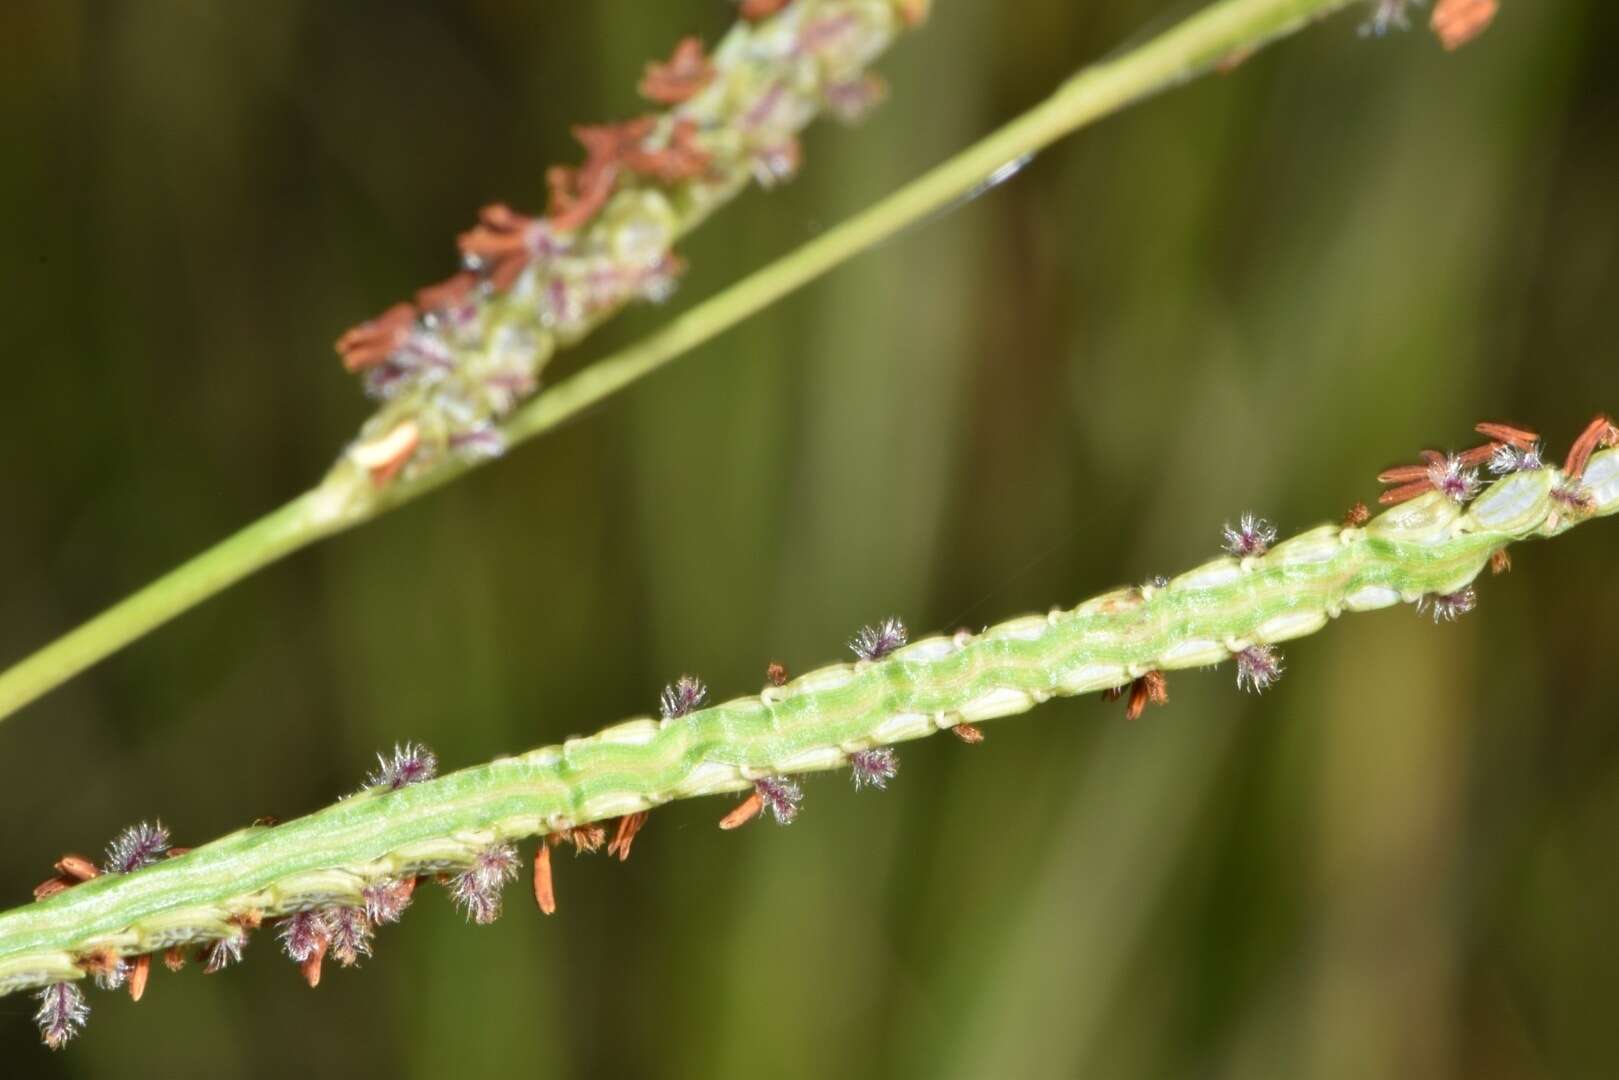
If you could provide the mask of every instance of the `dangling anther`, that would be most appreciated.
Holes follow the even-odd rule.
[[[985,737],[981,729],[972,723],[959,723],[949,730],[962,742],[969,745],[976,745],[982,743]]]
[[[1489,564],[1492,574],[1499,575],[1510,571],[1512,566],[1511,558],[1507,549],[1501,548],[1492,553]]]
[[[1364,526],[1372,517],[1369,509],[1363,501],[1356,501],[1348,510],[1341,521],[1344,528],[1359,528]]]
[[[1126,719],[1134,721],[1141,716],[1148,704],[1167,704],[1167,680],[1161,671],[1153,670],[1135,679],[1130,685],[1129,696],[1126,708]]]
[[[670,105],[682,103],[700,92],[713,78],[714,70],[705,55],[701,38],[689,36],[680,40],[668,62],[649,62],[638,88],[639,93],[645,98],[656,103]]]
[[[1619,446],[1619,429],[1608,415],[1598,415],[1584,430],[1571,447],[1563,469],[1567,477],[1576,480],[1581,479],[1592,455],[1598,449]]]
[[[185,956],[182,946],[177,945],[169,948],[164,952],[164,963],[170,972],[179,972],[185,965]]]
[[[77,880],[63,876],[53,876],[34,887],[32,894],[36,902],[44,900],[78,884]]]
[[[719,827],[723,830],[731,830],[739,827],[757,816],[763,808],[763,801],[759,791],[755,790],[720,820]]]
[[[771,661],[767,667],[766,674],[767,681],[774,687],[783,687],[788,681],[788,674],[785,665],[776,661]]]
[[[1499,9],[1498,0],[1439,0],[1430,18],[1430,26],[1446,51],[1455,51],[1485,31],[1491,24]]]
[[[309,954],[299,964],[300,971],[311,989],[318,987],[321,979],[323,960],[329,946],[329,938],[322,936],[313,942]]]
[[[620,817],[614,838],[605,849],[609,857],[616,856],[622,862],[628,859],[633,841],[646,822],[648,814],[645,810]]]
[[[556,904],[552,875],[549,837],[542,837],[534,858],[533,871],[533,892],[536,903],[540,911],[546,915],[555,914]]]
[[[133,960],[127,983],[129,995],[134,1002],[139,1002],[143,997],[150,972],[151,960],[151,954],[142,954]]]
[[[1492,422],[1481,422],[1475,426],[1475,431],[1494,441],[1506,444],[1521,450],[1529,450],[1538,445],[1540,438],[1539,434],[1533,431],[1505,424]]]

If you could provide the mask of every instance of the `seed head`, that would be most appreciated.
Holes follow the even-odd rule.
[[[394,790],[432,779],[436,774],[438,764],[435,754],[424,746],[413,742],[395,745],[392,755],[378,754],[378,767],[367,777],[366,788],[383,787]]]
[[[1252,514],[1242,514],[1237,529],[1227,525],[1223,528],[1225,550],[1239,558],[1264,555],[1277,538],[1278,531],[1275,525]]]
[[[1466,586],[1461,589],[1447,594],[1430,594],[1422,598],[1418,603],[1418,613],[1431,614],[1435,623],[1453,621],[1459,617],[1472,611],[1476,605],[1476,593],[1472,586]]]
[[[907,643],[908,630],[899,618],[890,617],[875,626],[864,626],[849,643],[851,650],[862,660],[874,661],[881,659]]]
[[[886,788],[886,783],[897,775],[897,756],[891,748],[884,747],[857,751],[849,755],[852,780],[856,791],[868,786],[880,789]]]
[[[74,1037],[84,1025],[89,1014],[89,1007],[81,990],[73,983],[61,982],[46,986],[39,991],[38,998],[40,1005],[35,1017],[45,1044],[53,1050],[59,1049]]]
[[[688,675],[682,675],[676,682],[665,687],[660,698],[661,715],[666,721],[682,717],[699,708],[706,702],[708,694],[705,684],[698,678]]]
[[[1237,685],[1241,689],[1257,693],[1263,692],[1282,676],[1284,668],[1279,651],[1269,644],[1255,644],[1237,653]]]
[[[755,790],[762,802],[763,808],[769,812],[779,824],[786,825],[792,823],[799,811],[803,796],[800,786],[792,780],[784,777],[768,777],[755,780]]]
[[[155,824],[142,822],[124,829],[107,848],[103,871],[109,873],[129,873],[155,862],[166,852],[170,845],[170,832],[159,822]]]
[[[498,919],[502,909],[502,891],[505,885],[516,878],[518,871],[517,849],[509,843],[497,843],[479,853],[470,868],[455,877],[452,886],[452,895],[457,905],[463,908],[469,920],[479,924],[489,924]]]

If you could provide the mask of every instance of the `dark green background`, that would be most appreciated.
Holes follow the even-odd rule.
[[[1007,187],[890,242],[553,435],[432,497],[287,561],[178,620],[0,726],[0,891],[17,904],[63,850],[95,851],[124,824],[156,814],[190,844],[266,815],[299,815],[358,785],[378,747],[420,738],[454,767],[649,711],[666,680],[694,670],[722,696],[754,690],[771,658],[800,670],[835,659],[858,625],[897,612],[921,632],[983,624],[1201,562],[1244,509],[1304,528],[1376,494],[1375,473],[1426,445],[1462,443],[1478,418],[1517,418],[1567,441],[1596,409],[1619,410],[1613,346],[1619,299],[1619,15],[1611,3],[1509,1],[1494,31],[1450,57],[1424,32],[1365,42],[1351,12],[1222,76],[1166,94],[1048,152]],[[982,748],[942,738],[906,747],[892,791],[855,795],[841,776],[812,778],[800,823],[720,834],[718,799],[660,809],[627,865],[561,859],[559,916],[542,921],[516,887],[500,924],[469,928],[436,888],[379,938],[377,957],[308,991],[266,933],[228,975],[156,973],[143,1004],[96,992],[87,1035],[54,1057],[38,1046],[28,997],[0,999],[0,1051],[7,1075],[676,1076],[1593,1077],[1619,1072],[1618,524],[1519,549],[1513,574],[1483,583],[1478,613],[1438,629],[1407,609],[1348,619],[1286,650],[1291,675],[1263,699],[1236,693],[1230,669],[1174,677],[1171,704],[1133,725],[1091,698],[992,726]],[[546,163],[576,158],[569,123],[630,115],[641,64],[690,30],[714,41],[731,16],[722,0],[9,2],[0,7],[0,500],[0,660],[19,656],[315,481],[367,408],[329,350],[340,329],[451,269],[451,236],[492,198],[538,209]],[[860,129],[815,128],[800,181],[731,206],[682,247],[694,268],[669,309],[636,309],[559,363],[575,367],[847,216],[1025,108],[1081,63],[1186,10],[1157,2],[939,0],[932,25],[884,59],[894,98]]]

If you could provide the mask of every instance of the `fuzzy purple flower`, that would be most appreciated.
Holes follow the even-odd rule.
[[[886,783],[897,775],[897,756],[892,749],[884,747],[853,752],[849,756],[852,780],[856,791],[868,786],[880,789],[886,788]]]
[[[1536,443],[1526,449],[1508,444],[1500,444],[1495,447],[1488,463],[1488,469],[1494,475],[1503,476],[1522,471],[1537,471],[1545,467],[1540,444]]]
[[[297,912],[281,922],[278,933],[284,951],[291,960],[301,964],[325,950],[328,939],[328,931],[325,921],[318,912],[310,910]]]
[[[1418,603],[1418,613],[1430,613],[1435,623],[1452,621],[1474,609],[1477,601],[1476,593],[1472,586],[1466,586],[1459,590],[1446,594],[1430,594],[1422,598]]]
[[[769,777],[755,780],[755,791],[760,797],[763,808],[771,814],[779,824],[786,825],[792,823],[799,811],[803,796],[800,786],[790,779],[782,777]]]
[[[37,995],[41,1005],[35,1015],[44,1043],[53,1050],[61,1048],[83,1028],[89,1014],[89,1007],[81,990],[72,982],[60,982],[43,987]]]
[[[391,756],[378,752],[378,767],[366,778],[366,788],[385,787],[391,790],[398,790],[409,785],[430,780],[436,775],[438,763],[435,754],[424,746],[413,742],[396,745]]]
[[[382,925],[397,922],[411,901],[414,889],[414,879],[399,880],[391,879],[366,886],[362,892],[365,903],[365,914],[373,925]]]
[[[502,908],[502,891],[505,885],[516,878],[518,873],[518,858],[516,848],[508,843],[497,843],[480,852],[469,869],[456,876],[452,885],[452,896],[457,905],[464,909],[468,918],[478,924],[491,924],[500,916]]]
[[[103,870],[107,873],[129,873],[155,862],[163,856],[170,846],[170,833],[160,822],[153,824],[142,822],[124,829],[107,848]]]
[[[1282,676],[1284,668],[1279,651],[1269,644],[1255,644],[1237,653],[1237,685],[1241,689],[1257,693],[1263,692]]]
[[[213,974],[232,964],[241,961],[247,940],[247,934],[241,928],[235,928],[231,934],[211,942],[203,951],[204,974]]]
[[[873,661],[882,659],[907,643],[909,633],[903,622],[897,618],[886,618],[876,626],[864,626],[848,646],[862,660]]]
[[[353,966],[362,955],[371,956],[372,925],[365,911],[360,906],[334,905],[323,910],[322,918],[328,936],[329,952],[345,967]]]
[[[1464,503],[1477,494],[1480,484],[1477,471],[1466,467],[1461,458],[1453,454],[1433,462],[1428,469],[1428,479],[1433,489],[1455,502]]]
[[[1275,525],[1264,519],[1246,513],[1241,516],[1237,529],[1227,525],[1223,528],[1224,546],[1229,553],[1239,558],[1264,555],[1277,538],[1278,531]]]
[[[666,721],[682,717],[699,708],[707,701],[708,693],[705,684],[698,678],[688,675],[682,675],[676,682],[665,687],[660,698],[661,715]]]

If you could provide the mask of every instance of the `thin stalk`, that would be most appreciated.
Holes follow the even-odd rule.
[[[1355,0],[1220,0],[1138,47],[1080,71],[1042,103],[863,212],[670,321],[661,330],[549,388],[510,417],[503,426],[509,446],[539,435],[713,338],[772,303],[882,241],[952,205],[1005,167],[1112,113],[1209,70],[1224,57],[1245,55],[1349,4]],[[335,470],[321,485],[247,527],[0,674],[0,719],[4,719],[100,660],[251,573],[322,538],[353,527],[462,475],[478,462],[446,457],[438,467],[375,492],[359,470]]]

